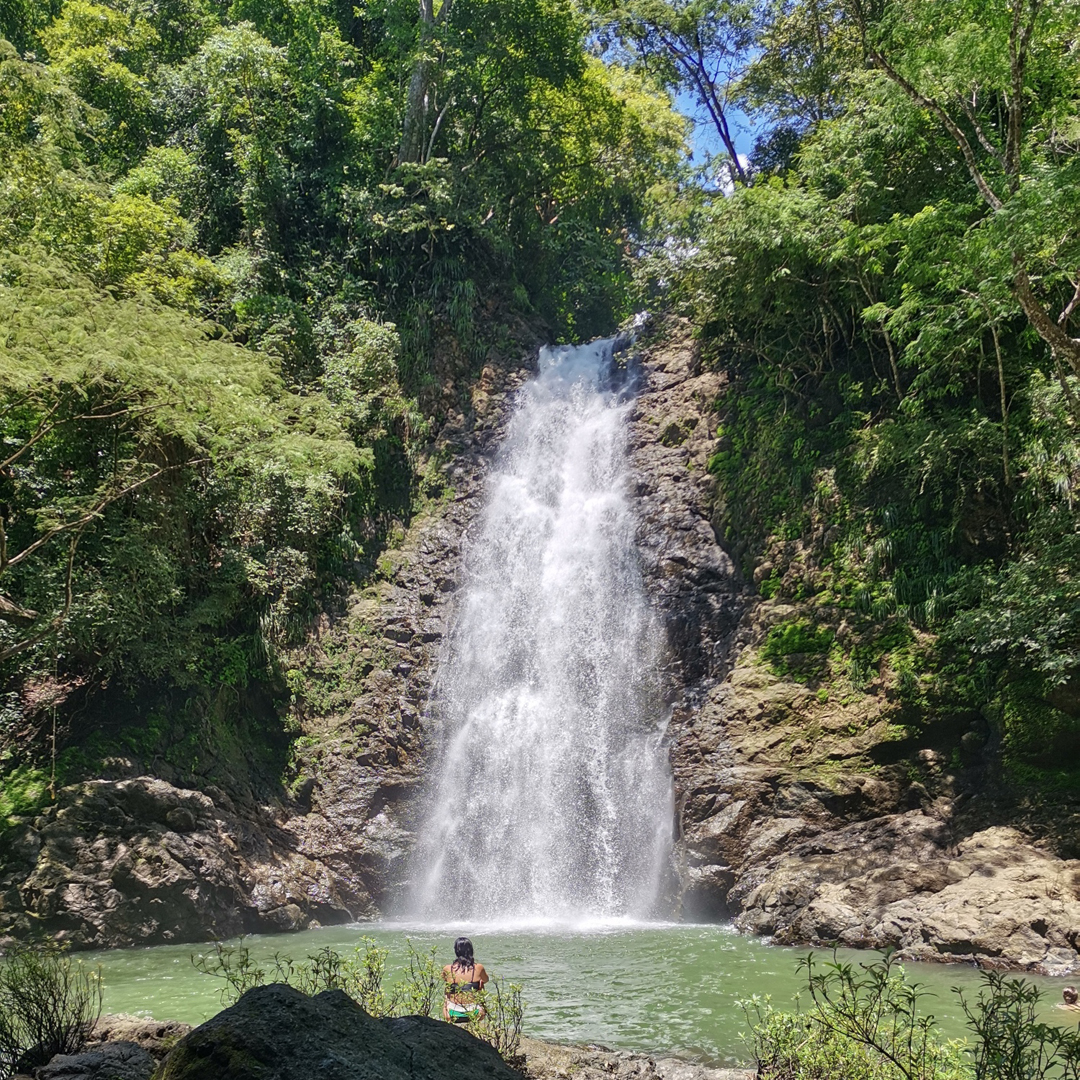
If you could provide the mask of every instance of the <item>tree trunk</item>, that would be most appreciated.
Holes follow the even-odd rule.
[[[429,121],[437,67],[434,56],[435,29],[449,17],[453,0],[444,0],[436,15],[436,0],[419,0],[419,20],[417,53],[408,88],[401,143],[397,157],[398,163],[424,163],[427,148]]]

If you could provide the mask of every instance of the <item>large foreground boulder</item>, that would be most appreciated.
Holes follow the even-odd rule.
[[[251,989],[234,1005],[186,1035],[171,1052],[158,1076],[158,1080],[371,1080],[441,1080],[466,1076],[473,1080],[521,1080],[491,1047],[455,1026],[420,1016],[380,1020],[372,1017],[342,991],[326,991],[312,998],[286,985],[276,984]]]

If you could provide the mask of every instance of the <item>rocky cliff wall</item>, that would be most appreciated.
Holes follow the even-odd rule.
[[[830,610],[763,599],[717,538],[721,514],[707,466],[717,447],[715,402],[728,389],[722,373],[701,369],[687,326],[667,321],[636,352],[641,388],[631,432],[643,569],[666,628],[670,750],[676,788],[677,887],[672,902],[686,919],[733,919],[740,928],[785,942],[901,947],[907,955],[1065,973],[1080,970],[1080,863],[1022,828],[994,795],[987,765],[993,750],[977,717],[969,731],[912,737],[886,670],[868,687],[817,676],[814,656],[766,657],[770,630],[796,622],[829,625],[842,652],[857,646]],[[201,940],[244,932],[295,929],[377,915],[405,880],[424,757],[421,718],[453,607],[461,539],[479,507],[484,477],[500,439],[512,392],[530,372],[529,361],[490,367],[463,395],[447,387],[446,423],[433,450],[449,488],[394,537],[372,578],[319,618],[306,645],[291,658],[293,752],[283,788],[260,797],[205,785],[198,790],[137,771],[64,789],[46,812],[5,834],[0,859],[0,936],[46,932],[86,947]]]
[[[677,796],[676,831],[683,915],[692,918],[732,918],[741,929],[789,943],[839,943],[849,946],[896,947],[914,959],[962,960],[1062,974],[1080,971],[1080,860],[1059,857],[1061,847],[1014,826],[1015,812],[994,793],[985,721],[975,717],[968,732],[929,722],[914,736],[886,663],[865,686],[829,675],[814,655],[766,656],[770,630],[777,627],[828,626],[842,660],[859,646],[832,609],[763,599],[740,575],[718,538],[722,513],[706,468],[717,446],[715,403],[727,388],[722,374],[701,369],[687,326],[669,321],[641,352],[644,382],[633,432],[641,522],[640,547],[650,585],[667,625],[671,656],[668,679],[673,709],[669,732]]]
[[[535,353],[485,367],[478,381],[466,387],[446,386],[441,411],[446,419],[431,449],[430,467],[441,472],[447,487],[392,537],[373,575],[318,618],[304,646],[289,657],[287,679],[295,691],[284,720],[294,739],[284,780],[257,792],[242,784],[232,791],[175,776],[146,775],[138,759],[110,762],[111,777],[63,788],[43,813],[0,835],[0,938],[49,934],[81,948],[196,941],[245,933],[291,930],[376,916],[405,872],[411,822],[424,761],[420,717],[430,687],[455,587],[460,540],[479,505],[484,473],[499,442],[508,397],[535,366]]]

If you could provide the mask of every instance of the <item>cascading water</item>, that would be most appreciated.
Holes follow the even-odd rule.
[[[427,820],[416,848],[410,914],[426,919],[579,921],[586,918],[644,917],[655,909],[670,854],[674,793],[662,737],[666,717],[658,680],[663,636],[648,604],[635,554],[635,525],[628,499],[627,423],[631,399],[611,386],[612,341],[542,350],[539,374],[523,388],[491,477],[478,529],[466,551],[462,600],[433,694],[431,716],[438,738]]]

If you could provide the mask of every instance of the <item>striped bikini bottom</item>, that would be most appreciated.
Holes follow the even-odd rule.
[[[479,1019],[483,1014],[483,1007],[477,1003],[471,1003],[461,1004],[446,1000],[446,1009],[449,1020],[453,1023],[466,1023],[474,1019]]]

